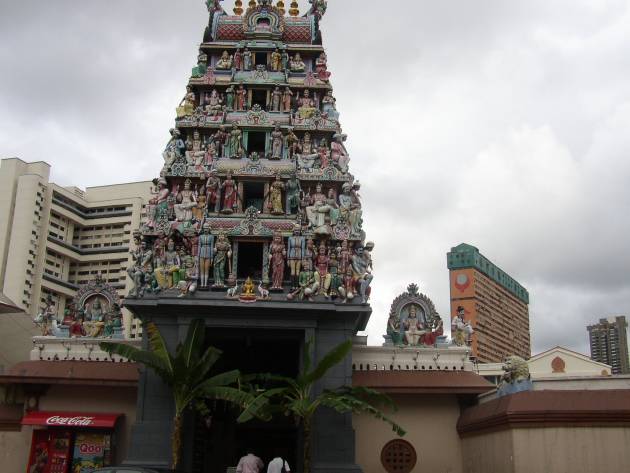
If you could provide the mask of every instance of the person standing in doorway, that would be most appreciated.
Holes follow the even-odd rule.
[[[240,459],[236,469],[236,473],[260,473],[263,468],[264,468],[264,464],[261,459],[252,453],[248,449],[248,453]]]
[[[269,463],[267,469],[267,473],[290,473],[290,468],[288,463],[281,454],[282,452],[276,450],[275,457]]]

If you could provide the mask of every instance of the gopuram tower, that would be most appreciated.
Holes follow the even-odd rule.
[[[296,376],[305,344],[312,339],[315,360],[365,328],[370,315],[371,252],[373,244],[365,241],[358,184],[351,172],[319,27],[326,8],[326,0],[310,0],[310,10],[301,17],[294,1],[286,12],[284,1],[250,0],[245,10],[238,0],[232,16],[222,9],[221,0],[208,0],[209,22],[198,57],[163,154],[163,165],[155,182],[155,194],[146,209],[146,219],[135,235],[135,265],[128,270],[136,285],[124,303],[137,317],[155,322],[172,348],[184,338],[191,319],[205,318],[209,343],[223,350],[220,369],[240,369],[243,373],[268,372]],[[233,411],[216,405],[210,419],[191,414],[186,421],[182,465],[184,470],[202,473],[227,471],[247,450],[268,458],[280,446],[300,472],[301,436],[290,418],[265,423],[236,424]],[[173,406],[167,389],[154,374],[146,370],[141,378],[136,422],[132,433],[129,464],[165,465],[170,461],[169,436]],[[361,471],[356,464],[351,416],[321,410],[314,424],[312,469],[317,472]],[[349,358],[333,370],[317,389],[352,384],[352,366]]]

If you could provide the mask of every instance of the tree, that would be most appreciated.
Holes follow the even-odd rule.
[[[310,473],[312,430],[313,417],[320,407],[330,408],[340,413],[365,413],[387,422],[400,437],[405,435],[403,428],[387,417],[379,406],[396,409],[393,401],[386,395],[369,388],[343,386],[333,390],[324,390],[316,396],[312,395],[315,384],[324,377],[329,370],[344,360],[352,348],[352,340],[342,343],[326,354],[316,366],[312,368],[311,354],[312,340],[305,344],[303,365],[296,379],[271,374],[261,375],[253,375],[247,379],[254,382],[258,380],[283,384],[282,386],[265,390],[239,415],[238,422],[247,422],[253,417],[268,417],[279,410],[286,415],[292,415],[303,430],[304,442],[304,473]]]
[[[196,403],[205,399],[223,400],[257,412],[259,418],[262,414],[262,410],[256,408],[255,404],[262,401],[234,386],[240,379],[239,371],[235,370],[208,377],[209,372],[221,355],[222,351],[210,346],[204,352],[205,324],[204,319],[196,319],[191,323],[184,343],[177,345],[174,356],[170,353],[163,338],[155,324],[150,322],[145,325],[148,340],[149,350],[143,350],[125,344],[112,342],[104,342],[99,345],[106,352],[119,355],[132,361],[138,362],[153,370],[172,390],[175,408],[171,441],[172,457],[172,468],[177,469],[180,459],[182,440],[182,424],[184,412],[190,408],[196,408]]]

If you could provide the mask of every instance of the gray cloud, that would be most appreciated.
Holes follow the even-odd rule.
[[[368,2],[356,0],[331,0],[322,26],[344,131],[348,133],[353,173],[361,180],[367,236],[375,242],[374,314],[368,329],[371,343],[380,343],[391,300],[411,282],[418,282],[444,316],[450,311],[445,252],[462,241],[471,243],[530,290],[533,350],[539,351],[558,344],[588,353],[586,325],[603,316],[630,312],[630,291],[627,274],[630,263],[627,240],[629,232],[630,130],[630,9],[627,1],[444,1]],[[161,154],[208,18],[202,1],[131,0],[42,2],[25,0],[3,4],[0,20],[0,108],[0,155],[51,162],[54,180],[62,184],[96,185],[153,178],[161,167]]]

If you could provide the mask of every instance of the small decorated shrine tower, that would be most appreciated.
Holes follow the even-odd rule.
[[[146,219],[135,234],[134,266],[128,270],[135,284],[124,304],[140,318],[155,322],[173,348],[181,341],[192,318],[205,318],[209,343],[223,350],[222,367],[250,372],[269,372],[297,376],[303,347],[311,339],[316,359],[365,328],[371,312],[368,302],[372,278],[371,243],[364,238],[359,183],[350,172],[349,161],[319,27],[327,6],[324,0],[311,0],[310,10],[301,17],[294,1],[286,12],[282,1],[250,0],[246,9],[237,1],[233,16],[224,11],[219,0],[208,0],[209,22],[184,97],[178,106],[152,199],[146,209]],[[290,420],[261,425],[237,425],[231,411],[216,408],[210,423],[194,416],[187,420],[183,465],[188,472],[223,471],[234,466],[247,447],[263,457],[272,455],[274,448],[282,447],[300,471],[300,434]],[[142,379],[129,463],[163,465],[169,462],[168,436],[154,433],[170,431],[171,409],[167,389],[148,371]],[[350,417],[322,410],[315,423],[312,468],[316,472],[360,471],[354,460],[354,433]],[[351,384],[352,371],[349,358],[326,377],[316,389]]]

